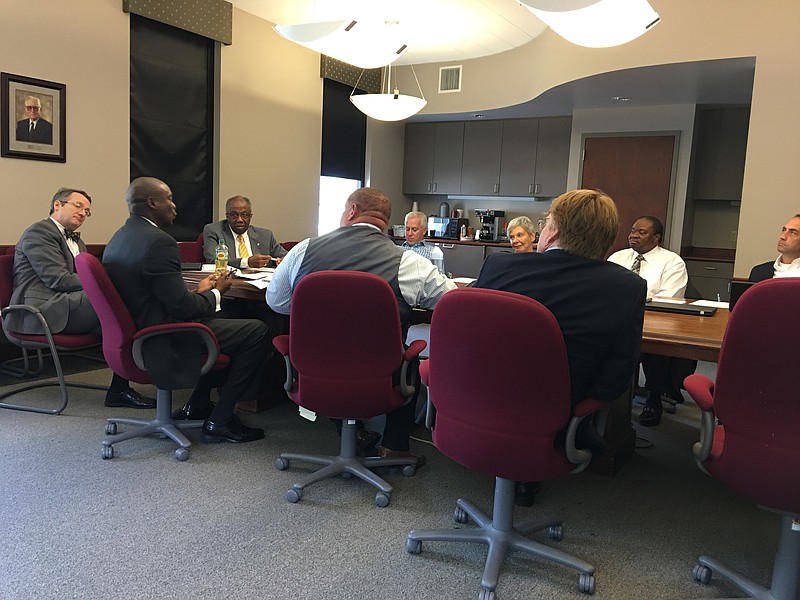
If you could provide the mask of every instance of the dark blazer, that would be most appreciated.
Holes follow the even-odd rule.
[[[214,251],[221,236],[229,249],[229,266],[239,268],[242,260],[234,257],[236,253],[236,244],[227,220],[217,222],[208,224],[203,229],[204,249],[204,261],[208,263],[214,262]],[[269,255],[275,258],[286,256],[287,252],[278,242],[272,231],[268,229],[250,226],[247,232],[253,254]]]
[[[17,122],[16,133],[16,141],[22,141],[49,144],[53,144],[53,131],[52,124],[41,117],[36,122],[36,126],[31,135],[30,128],[30,120],[26,118]]]
[[[770,261],[765,263],[760,264],[753,267],[748,278],[749,281],[758,282],[765,280],[774,278],[774,269],[775,261]]]
[[[23,233],[16,245],[13,272],[13,291],[10,304],[28,304],[39,308],[53,333],[59,333],[65,329],[71,311],[79,311],[86,302],[85,292],[75,271],[74,258],[67,245],[66,239],[52,219],[47,218],[32,225]],[[27,313],[21,319],[19,313],[11,313],[9,317],[9,325],[12,330],[30,334],[41,333],[41,327],[34,316]],[[86,245],[79,239],[78,244],[80,251],[86,251]]]
[[[504,290],[526,295],[542,303],[554,314],[563,333],[568,357],[571,381],[572,406],[589,396],[603,400],[613,400],[628,388],[638,364],[647,286],[645,280],[613,262],[586,259],[556,249],[543,253],[496,253],[489,256],[484,263],[476,287]],[[547,348],[538,347],[535,338],[531,343],[531,353],[547,353]],[[532,390],[545,382],[527,382]]]
[[[216,299],[211,290],[202,294],[189,292],[181,274],[179,249],[175,239],[140,216],[131,216],[109,241],[103,255],[103,262],[111,279],[130,312],[138,328],[167,323],[193,320],[213,316],[216,308]],[[195,337],[171,336],[153,339],[144,349],[145,363],[159,388],[166,377],[169,381],[168,389],[193,387],[199,373],[200,361],[200,348]],[[193,361],[198,366],[196,371],[188,373],[186,367],[187,361]],[[178,381],[170,379],[177,374],[184,376]]]

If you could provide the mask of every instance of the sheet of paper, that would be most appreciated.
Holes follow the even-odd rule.
[[[676,304],[684,304],[686,303],[684,299],[679,299],[664,297],[656,296],[650,299],[661,303]]]
[[[208,264],[203,264],[201,267],[201,271],[204,272],[214,272],[215,270],[215,265],[212,263]]]
[[[729,306],[728,302],[715,301],[703,300],[699,300],[689,303],[692,305],[704,307],[708,307],[723,308],[727,309]]]
[[[463,287],[477,280],[475,279],[477,278],[465,277],[455,277],[451,279],[458,285]]]

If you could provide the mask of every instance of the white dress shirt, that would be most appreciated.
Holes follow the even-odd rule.
[[[790,263],[787,264],[782,262],[782,258],[780,255],[776,260],[774,266],[774,278],[795,277],[800,277],[800,258],[794,260]]]
[[[640,266],[639,275],[647,281],[648,288],[647,293],[648,298],[657,297],[683,298],[688,282],[688,276],[685,263],[679,255],[661,247],[657,246],[643,255],[643,259]],[[628,248],[614,253],[607,259],[630,270],[638,253],[632,249]]]

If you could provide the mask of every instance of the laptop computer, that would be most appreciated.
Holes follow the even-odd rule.
[[[734,306],[744,292],[756,283],[751,281],[731,280],[730,283],[730,291],[729,310],[733,310]]]
[[[670,302],[666,302],[655,300],[648,300],[645,304],[645,310],[676,313],[703,316],[712,316],[717,311],[716,307],[701,306],[690,304],[682,304]]]

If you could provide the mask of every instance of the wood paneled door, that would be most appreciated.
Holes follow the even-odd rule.
[[[581,187],[601,190],[611,196],[616,202],[620,218],[619,232],[610,252],[628,247],[628,233],[636,218],[643,215],[657,216],[667,227],[667,214],[669,203],[674,159],[675,135],[654,136],[585,137]]]

